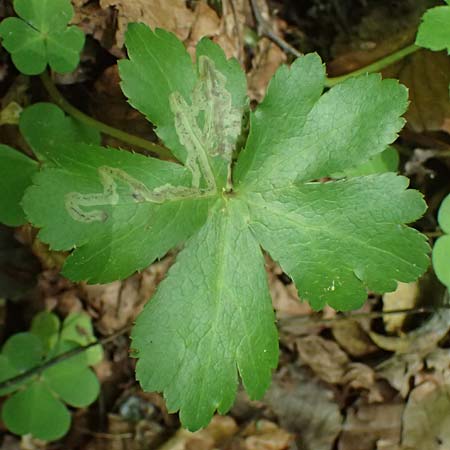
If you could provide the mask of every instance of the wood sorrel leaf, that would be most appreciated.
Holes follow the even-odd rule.
[[[55,72],[64,73],[73,71],[79,63],[79,56],[84,44],[85,38],[83,32],[75,26],[67,26],[73,15],[73,8],[69,0],[14,0],[14,9],[20,18],[12,17],[3,20],[0,24],[0,35],[4,47],[11,53],[13,61],[18,70],[27,75],[36,75],[42,73],[48,64]]]

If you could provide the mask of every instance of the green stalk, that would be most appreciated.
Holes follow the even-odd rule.
[[[101,122],[87,115],[75,107],[66,100],[58,90],[47,72],[43,72],[40,76],[42,82],[52,100],[63,110],[68,114],[80,122],[90,127],[130,145],[135,146],[148,151],[158,156],[162,159],[175,159],[169,149],[118,129]]]
[[[354,71],[345,75],[340,76],[326,79],[325,84],[326,87],[332,87],[337,84],[349,78],[360,75],[368,73],[378,72],[398,61],[415,52],[421,48],[413,44],[412,44],[373,63],[369,65]]]

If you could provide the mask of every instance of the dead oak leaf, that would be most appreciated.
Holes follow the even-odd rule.
[[[194,18],[194,14],[187,6],[185,0],[173,0],[169,1],[163,0],[100,0],[100,6],[104,9],[111,7],[117,9],[117,21],[116,44],[117,48],[122,48],[124,43],[124,36],[129,22],[141,22],[146,24],[153,28],[161,28],[173,32],[179,39],[184,40],[188,37]]]

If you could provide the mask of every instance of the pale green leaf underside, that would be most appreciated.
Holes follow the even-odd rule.
[[[3,20],[0,25],[0,36],[3,40],[3,46],[11,53],[13,62],[22,73],[29,75],[36,75],[42,73],[48,64],[55,71],[61,73],[69,72],[75,69],[79,61],[79,56],[83,46],[85,38],[83,32],[76,27],[66,27],[73,15],[73,9],[69,0],[15,0],[14,5],[16,12],[21,19],[12,17]]]
[[[181,422],[191,430],[195,430],[207,424],[216,409],[224,414],[234,402],[238,381],[238,371],[251,398],[259,398],[269,385],[271,378],[271,369],[276,366],[278,355],[277,335],[261,250],[247,226],[247,213],[245,205],[233,200],[223,203],[219,203],[202,229],[188,241],[185,248],[178,256],[176,264],[170,269],[168,276],[161,284],[155,297],[148,303],[138,319],[132,334],[133,346],[138,352],[137,377],[144,389],[164,392],[169,410],[174,411],[180,409]]]
[[[420,25],[416,39],[416,44],[434,51],[447,50],[450,54],[450,6],[440,6],[438,7],[432,8],[424,14],[421,25]]]

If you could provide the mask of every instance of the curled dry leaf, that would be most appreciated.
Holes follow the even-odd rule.
[[[434,313],[432,317],[421,326],[409,333],[399,337],[385,336],[374,332],[370,332],[371,339],[380,347],[386,350],[395,352],[401,354],[412,353],[425,354],[432,350],[447,333],[450,327],[450,309],[443,309]]]
[[[228,416],[214,416],[209,425],[204,429],[197,432],[190,432],[185,429],[180,429],[171,439],[157,449],[159,450],[211,450],[219,448],[226,441],[235,435],[239,429],[234,419]]]
[[[307,365],[323,380],[329,383],[334,384],[341,383],[346,372],[346,369],[350,361],[345,352],[333,341],[325,339],[319,336],[308,336],[297,340],[297,348],[302,362]]]
[[[263,38],[259,40],[257,47],[256,55],[252,62],[252,68],[247,76],[248,80],[248,85],[249,97],[254,100],[261,101],[265,94],[268,83],[280,65],[286,61],[286,55],[281,49],[268,38]]]
[[[332,331],[333,335],[340,347],[342,347],[349,355],[356,357],[361,357],[377,351],[378,349],[371,340],[366,332],[360,324],[355,320],[350,319],[346,320],[337,320],[332,323]]]
[[[383,295],[383,311],[386,312],[403,309],[412,309],[416,304],[419,293],[419,286],[417,282],[407,283],[399,282],[395,291],[387,293]],[[407,314],[388,314],[383,316],[383,319],[385,326],[387,332],[391,333],[400,331],[407,316]]]
[[[241,445],[242,450],[288,450],[295,441],[294,435],[281,428],[274,423],[266,420],[258,420],[260,421],[250,423],[243,432],[244,441]]]
[[[134,275],[123,281],[118,281],[106,284],[89,285],[85,284],[80,286],[81,291],[92,311],[94,315],[98,317],[96,326],[101,333],[107,335],[116,331],[131,323],[139,313],[143,305],[153,294],[158,284],[162,279],[173,262],[173,257],[168,256],[138,274]]]
[[[431,131],[445,131],[450,133],[450,104],[448,87],[450,83],[450,59],[445,52],[433,52],[426,50],[422,50],[382,72],[387,77],[395,77],[408,87],[411,103],[405,116],[409,128],[416,132]]]
[[[265,401],[273,410],[278,417],[280,424],[289,431],[297,433],[301,448],[305,450],[331,450],[337,436],[341,430],[342,417],[340,413],[338,404],[335,402],[333,392],[320,382],[311,378],[306,371],[299,370],[296,366],[288,366],[276,375],[270,388],[265,397]]]
[[[392,387],[399,391],[402,397],[406,398],[409,392],[411,378],[417,375],[423,367],[423,360],[417,353],[413,353],[409,354],[397,354],[385,361],[377,367],[377,375],[387,380]]]
[[[399,450],[398,446],[400,442],[401,432],[401,421],[404,405],[400,403],[382,404],[369,404],[361,403],[347,410],[347,416],[343,427],[343,431],[339,440],[338,450],[361,450],[370,449]]]
[[[100,0],[100,6],[104,9],[111,7],[117,9],[117,19],[116,48],[121,49],[124,44],[124,36],[129,22],[139,22],[147,24],[152,28],[162,28],[172,32],[178,36],[181,40],[185,40],[188,36],[194,19],[194,14],[187,6],[185,0],[172,0],[169,2],[165,0]]]
[[[450,385],[439,386],[431,382],[426,382],[413,389],[409,397],[403,416],[402,450],[414,450],[418,449],[435,450],[442,450],[450,448]]]

